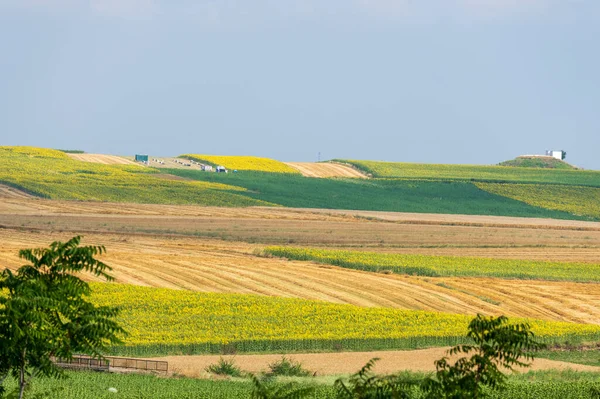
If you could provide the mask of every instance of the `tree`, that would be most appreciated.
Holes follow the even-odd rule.
[[[381,377],[373,374],[371,370],[378,358],[373,358],[358,372],[350,377],[347,385],[340,379],[336,380],[334,386],[336,390],[337,398],[342,399],[407,399],[411,399],[414,388],[419,386],[419,381],[406,379],[399,376],[385,376]]]
[[[474,353],[470,358],[463,357],[457,360],[454,365],[450,365],[447,357],[435,361],[436,371],[435,377],[426,379],[422,385],[429,398],[482,398],[484,386],[494,389],[503,389],[506,378],[502,370],[512,371],[516,367],[527,367],[531,364],[521,360],[534,360],[531,351],[540,349],[543,345],[535,341],[534,335],[528,324],[509,324],[508,319],[504,316],[493,318],[478,315],[470,322],[467,336],[474,341],[474,345],[459,345],[448,351],[449,355]]]
[[[256,376],[251,374],[250,376],[253,384],[253,389],[251,395],[251,399],[302,399],[307,397],[314,392],[314,387],[303,387],[293,382],[285,384],[276,384],[262,381]]]
[[[119,335],[126,332],[114,321],[119,309],[108,307],[97,307],[86,299],[91,293],[89,285],[74,274],[87,272],[110,281],[114,278],[107,273],[113,269],[93,257],[106,252],[103,246],[91,246],[79,247],[81,237],[77,236],[64,243],[54,241],[48,248],[20,250],[19,256],[31,263],[20,267],[15,273],[6,268],[0,275],[0,395],[4,391],[1,384],[10,373],[19,381],[19,398],[23,397],[25,389],[32,376],[62,376],[62,371],[53,362],[54,358],[71,359],[74,353],[84,353],[102,359],[102,353],[110,344],[119,343]]]

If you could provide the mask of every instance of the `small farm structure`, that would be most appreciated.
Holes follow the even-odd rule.
[[[149,157],[147,156],[149,155],[136,154],[135,157],[135,161],[138,162],[148,162]]]
[[[210,165],[201,165],[201,170],[204,171],[212,171],[213,169],[214,168]]]
[[[226,173],[228,172],[226,168],[223,166],[217,166],[215,171],[218,173]]]
[[[562,150],[548,150],[547,152],[546,150],[546,155],[560,160],[564,160],[566,157],[566,152]]]

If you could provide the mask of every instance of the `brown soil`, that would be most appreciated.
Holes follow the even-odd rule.
[[[15,268],[23,264],[17,255],[19,249],[46,246],[54,240],[65,240],[76,234],[84,234],[84,244],[103,244],[109,252],[102,259],[114,268],[118,282],[208,292],[230,292],[305,298],[367,306],[378,306],[472,314],[479,313],[600,324],[600,284],[472,278],[429,278],[368,273],[312,263],[258,257],[253,253],[270,243],[321,246],[379,251],[527,259],[565,260],[600,263],[600,223],[552,220],[454,215],[439,215],[272,208],[226,208],[186,206],[125,204],[46,200],[32,197],[12,188],[0,186],[0,265]],[[433,361],[443,355],[439,348],[424,351],[367,353],[346,353],[291,355],[317,374],[354,373],[372,357],[383,357],[375,371],[432,370]],[[169,357],[171,369],[191,375],[201,372],[206,365],[217,362],[218,356]],[[236,362],[248,371],[259,371],[281,356],[274,355],[253,356],[236,356]],[[541,359],[536,361],[534,368],[571,368],[589,371],[594,368]]]
[[[118,281],[135,284],[213,292],[234,292],[314,299],[365,306],[383,306],[473,314],[478,312],[600,324],[600,285],[562,282],[528,281],[476,278],[427,278],[379,274],[348,270],[309,262],[297,262],[255,256],[253,252],[271,243],[334,247],[383,252],[396,252],[525,259],[565,260],[600,263],[600,231],[596,230],[598,223],[574,222],[535,219],[470,217],[457,215],[425,215],[273,208],[231,208],[54,201],[31,198],[13,189],[3,188],[0,192],[0,230],[3,239],[0,245],[0,264],[15,268],[23,263],[17,258],[18,249],[46,246],[52,241],[83,233],[86,242],[106,245],[108,251],[105,260],[114,267]]]
[[[18,203],[24,200],[34,199],[35,197],[20,190],[4,185],[0,184],[0,199],[13,200],[10,202]]]
[[[127,165],[136,164],[135,162],[124,157],[111,155],[97,154],[66,154],[73,159],[85,162],[96,163],[111,165]]]
[[[444,214],[414,213],[374,211],[341,210],[319,209],[311,209],[311,211],[336,215],[343,215],[363,218],[373,220],[377,220],[408,224],[424,224],[458,226],[491,227],[541,228],[548,229],[564,230],[572,229],[593,231],[600,230],[600,222],[594,222],[570,220],[563,220],[540,218],[532,218],[476,215]],[[290,209],[302,209],[300,208],[287,208]]]
[[[187,237],[173,237],[102,233],[86,233],[84,242],[105,245],[108,251],[103,260],[113,267],[117,281],[131,284],[208,292],[245,293],[311,299],[373,307],[377,306],[471,314],[482,313],[600,324],[600,284],[509,280],[485,278],[430,278],[380,274],[350,270],[307,262],[288,261],[277,258],[264,258],[255,256],[254,251],[263,245]],[[0,249],[0,264],[13,268],[22,264],[17,255],[19,249],[46,246],[53,240],[70,238],[76,232],[44,231],[25,231],[3,228]]]
[[[406,351],[366,352],[319,353],[313,354],[299,354],[285,355],[290,359],[300,362],[304,368],[318,375],[335,375],[355,373],[371,359],[376,357],[380,359],[373,368],[375,372],[381,374],[389,374],[407,370],[412,371],[428,372],[435,371],[434,361],[446,355],[447,348],[431,348],[427,349]],[[205,368],[219,361],[220,356],[206,355],[208,356],[172,356],[152,359],[168,361],[170,371],[192,377],[201,377],[206,376]],[[268,365],[281,359],[283,355],[239,355],[235,356],[223,356],[227,359],[231,359],[244,371],[257,373],[268,370]],[[546,370],[551,369],[596,372],[600,372],[600,367],[589,366],[545,359],[536,359],[531,366],[530,370]]]
[[[368,178],[365,174],[356,169],[346,165],[335,163],[310,163],[288,162],[286,164],[300,171],[303,176],[310,177],[324,178],[335,177]]]

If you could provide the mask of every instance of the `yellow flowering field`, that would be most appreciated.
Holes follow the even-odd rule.
[[[477,187],[485,191],[517,200],[531,205],[549,209],[568,212],[578,216],[587,216],[600,219],[600,188],[580,186],[526,184],[475,183]]]
[[[596,264],[504,259],[403,254],[369,252],[273,246],[264,250],[267,254],[283,257],[290,259],[314,261],[354,269],[376,272],[386,270],[401,274],[418,275],[435,277],[440,276],[463,276],[553,280],[566,281],[595,282],[600,281],[600,265]]]
[[[450,180],[467,181],[474,180],[479,181],[502,182],[552,183],[589,186],[600,187],[600,171],[528,168],[516,168],[501,166],[473,165],[443,164],[428,164],[393,162],[350,160],[338,160],[341,162],[348,163],[363,171],[371,174],[375,177],[426,180]]]
[[[420,311],[411,311],[388,308],[369,308],[300,299],[250,295],[205,293],[109,283],[92,283],[92,300],[99,305],[117,306],[121,308],[120,320],[129,333],[122,348],[114,348],[114,353],[146,355],[151,354],[220,352],[228,346],[240,352],[339,350],[363,350],[411,348],[448,345],[461,342],[472,316]],[[541,339],[551,341],[600,340],[600,326],[533,320],[530,325]]]
[[[55,199],[154,203],[234,206],[271,205],[267,202],[236,194],[247,189],[219,183],[196,181],[177,181],[158,178],[156,169],[133,165],[107,165],[81,162],[72,159],[62,152],[54,150],[29,147],[0,147],[0,182],[19,188],[39,196]]]
[[[248,156],[222,156],[206,155],[186,154],[180,156],[182,157],[195,160],[202,163],[206,163],[214,165],[221,165],[231,170],[246,170],[281,173],[299,174],[299,171],[279,161],[267,158]]]

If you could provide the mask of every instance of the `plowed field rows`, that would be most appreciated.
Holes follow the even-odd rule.
[[[600,323],[600,286],[596,284],[564,283],[476,278],[426,278],[378,274],[348,270],[305,262],[296,262],[253,256],[255,245],[179,237],[175,239],[129,236],[114,234],[88,234],[84,241],[88,243],[103,243],[109,251],[104,260],[115,268],[114,274],[120,282],[149,286],[175,288],[212,292],[232,292],[314,299],[365,306],[380,306],[473,314],[478,312],[577,322]],[[0,264],[15,267],[22,263],[15,257],[19,248],[44,246],[54,239],[67,239],[73,234],[41,232],[33,233],[2,229],[3,241],[0,250]]]
[[[119,156],[99,154],[66,154],[73,159],[85,162],[105,164],[108,165],[126,165],[137,164],[133,161]]]
[[[334,163],[328,163],[286,162],[286,164],[298,170],[303,176],[310,177],[324,178],[335,177],[367,178],[366,174],[350,166]]]
[[[600,242],[600,231],[558,230],[461,226],[450,226],[382,223],[368,221],[336,218],[322,219],[319,215],[305,214],[296,219],[290,214],[284,214],[286,218],[264,219],[259,212],[250,216],[200,216],[168,216],[106,215],[101,214],[89,215],[18,215],[0,214],[0,225],[18,228],[92,232],[113,232],[133,234],[180,235],[269,244],[288,244],[304,246],[319,246],[391,251],[396,249],[410,248],[445,251],[449,248],[464,248],[489,249],[490,254],[505,255],[497,248],[534,248],[535,258],[539,258],[539,248],[547,248],[547,254],[544,259],[551,259],[554,249],[564,254],[565,247],[572,251],[573,261],[578,259],[577,251],[581,248],[584,259],[598,259],[591,250],[598,249]]]

